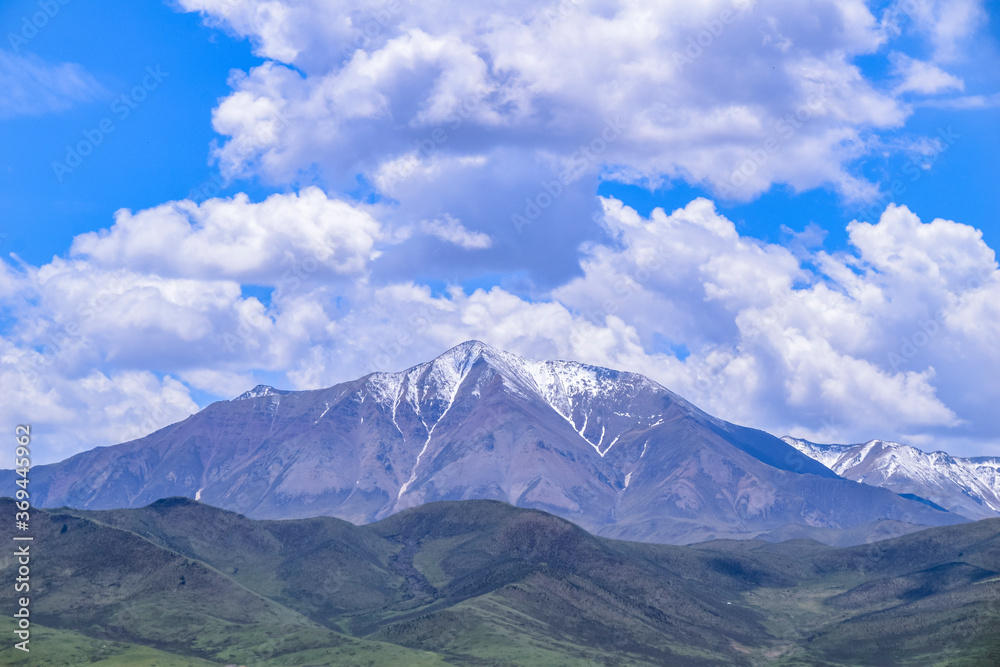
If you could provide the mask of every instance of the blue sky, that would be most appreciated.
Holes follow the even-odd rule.
[[[262,61],[252,56],[249,44],[203,26],[196,15],[175,12],[162,3],[102,2],[100,13],[85,3],[67,2],[19,51],[49,61],[81,64],[99,86],[87,100],[57,112],[3,118],[3,143],[0,147],[4,174],[0,192],[5,203],[8,250],[35,264],[65,253],[74,235],[105,226],[118,208],[144,208],[184,196],[214,176],[206,155],[212,137],[211,110],[228,89],[226,83],[229,69],[250,67]],[[115,123],[115,130],[82,165],[58,181],[51,164],[65,159],[67,145],[75,144],[107,117]],[[115,100],[141,82],[147,66],[159,67],[169,75],[124,121],[111,108]],[[0,24],[6,37],[1,43],[10,50],[10,34],[21,36],[25,21],[40,11],[38,1],[9,1],[0,8]]]
[[[1000,326],[996,269],[1000,85],[999,18],[982,2],[814,0],[797,9],[766,1],[489,3],[473,8],[381,2],[198,0],[142,3],[15,0],[0,7],[0,72],[10,93],[0,106],[3,279],[2,376],[24,394],[7,416],[36,422],[54,440],[52,458],[141,434],[262,381],[290,388],[324,386],[375,370],[399,370],[471,337],[532,357],[561,357],[644,372],[724,419],[826,442],[885,437],[960,453],[1000,453],[994,389],[974,374],[1000,361],[992,343]]]
[[[168,2],[134,3],[119,0],[103,3],[99,13],[76,1],[65,3],[39,30],[17,49],[49,61],[79,63],[102,86],[89,101],[56,113],[4,118],[2,194],[7,212],[9,249],[31,263],[40,263],[65,252],[74,235],[105,226],[117,208],[142,209],[196,192],[214,194],[222,179],[208,161],[208,145],[219,137],[211,128],[211,109],[229,90],[227,80],[230,69],[246,70],[264,62],[253,54],[250,42],[220,28],[206,26],[197,14],[174,11]],[[925,108],[916,110],[901,134],[933,134],[940,128],[951,128],[961,137],[915,184],[893,199],[924,218],[948,217],[981,229],[992,248],[998,243],[994,212],[1000,207],[1000,192],[994,185],[1000,142],[1000,129],[994,108],[965,112]],[[829,231],[828,244],[834,249],[844,248],[846,222],[865,214],[868,206],[848,205],[829,187],[797,193],[780,186],[748,202],[720,202],[720,210],[740,225],[740,233],[781,242],[781,224],[799,230],[812,221]],[[713,196],[709,190],[677,179],[656,190],[606,182],[598,192],[622,197],[646,215],[656,205],[672,210],[699,196]],[[51,163],[64,160],[67,148],[106,117],[116,122],[116,131],[85,164],[58,181]],[[978,62],[964,63],[961,70],[969,86],[988,94],[997,90],[1000,73],[988,63],[997,63],[997,20],[984,28]],[[130,117],[118,123],[110,105],[142,80],[147,66],[159,66],[170,75]],[[12,35],[33,34],[24,25],[41,11],[38,1],[14,0],[0,8],[8,50]],[[860,169],[886,192],[908,158],[867,156]],[[223,195],[246,190],[256,199],[287,188],[245,180],[219,189]],[[874,78],[887,76],[882,58],[858,58],[862,71]]]

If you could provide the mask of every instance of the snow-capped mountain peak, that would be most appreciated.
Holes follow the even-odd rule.
[[[786,436],[784,441],[843,477],[874,486],[885,487],[898,493],[917,495],[971,519],[991,518],[1000,515],[1000,458],[979,457],[974,459],[954,457],[942,451],[926,452],[909,445],[876,439],[865,443],[852,445],[824,445]]]
[[[239,400],[213,403],[195,416],[132,442],[96,449],[35,472],[40,503],[85,507],[138,506],[160,498],[182,495],[251,515],[276,519],[327,514],[356,522],[369,522],[428,501],[485,498],[554,511],[610,537],[681,542],[725,536],[811,535],[813,527],[860,532],[852,541],[893,520],[892,530],[961,522],[962,518],[887,491],[849,482],[771,435],[715,419],[641,375],[568,361],[532,361],[470,340],[427,362],[396,373],[375,373],[317,390],[284,392],[263,384],[242,395]]]
[[[260,384],[231,400],[234,401],[238,401],[273,395],[281,395],[289,393],[284,390],[279,390],[268,385]]]
[[[672,403],[686,411],[703,414],[692,405],[642,375],[593,366],[574,361],[536,361],[494,348],[480,341],[472,340],[453,347],[432,361],[404,372],[410,374],[426,368],[427,377],[450,388],[458,387],[474,364],[481,360],[501,379],[506,390],[523,398],[541,399],[572,426],[574,430],[603,458],[623,432],[639,425],[653,426],[662,415],[662,396],[669,396]],[[642,395],[657,398],[649,403],[649,410],[607,411],[607,405],[643,405]]]
[[[470,340],[453,347],[429,362],[425,362],[398,373],[377,373],[370,377],[373,384],[383,394],[409,391],[408,399],[420,401],[429,396],[452,396],[476,363],[483,362],[493,374],[499,375],[506,388],[516,394],[542,398],[562,416],[569,418],[580,402],[602,398],[630,395],[644,391],[671,394],[668,390],[640,375],[592,366],[573,361],[536,361],[494,348],[480,341]],[[677,397],[678,401],[688,405],[686,401]]]

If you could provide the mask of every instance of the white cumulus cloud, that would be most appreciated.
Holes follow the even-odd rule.
[[[4,275],[26,292],[24,326],[7,342],[2,372],[15,379],[25,366],[39,369],[34,385],[49,404],[90,387],[122,416],[119,429],[146,423],[146,396],[171,389],[176,414],[190,407],[187,387],[228,395],[262,377],[294,389],[326,386],[376,370],[397,370],[426,359],[470,337],[534,358],[567,358],[644,373],[721,417],[772,431],[828,440],[861,440],[876,436],[921,442],[947,438],[956,451],[995,444],[997,390],[989,383],[968,384],[984,365],[1000,362],[995,342],[1000,334],[1000,278],[995,255],[975,228],[946,219],[923,222],[905,207],[890,205],[877,221],[849,224],[850,251],[833,254],[803,246],[792,250],[746,237],[705,198],[670,213],[657,209],[645,218],[615,199],[602,199],[608,242],[584,245],[577,277],[529,299],[503,287],[464,289],[455,284],[439,292],[412,280],[398,280],[373,263],[363,280],[347,281],[314,268],[300,272],[294,289],[276,289],[267,303],[244,294],[240,282],[218,274],[251,276],[265,287],[280,288],[282,275],[209,265],[214,275],[185,278],[107,265],[116,257],[127,264],[133,253],[57,258],[42,267],[5,268]],[[71,434],[67,425],[74,410],[98,410],[89,403],[70,402],[48,416],[66,448],[108,437],[111,422],[90,417]],[[144,263],[204,274],[204,264],[170,265],[177,246],[142,249]],[[261,246],[283,247],[286,229],[264,225]],[[145,378],[134,410],[116,387]],[[313,256],[314,247],[286,248],[292,267]],[[77,246],[101,239],[85,234]]]
[[[258,53],[270,61],[231,81],[235,91],[215,110],[215,128],[228,138],[216,155],[228,173],[259,174],[281,183],[317,165],[332,186],[357,174],[373,174],[428,140],[435,150],[461,155],[486,155],[513,140],[532,143],[528,161],[546,155],[565,158],[599,138],[607,120],[618,118],[629,128],[590,168],[606,168],[618,178],[648,182],[681,177],[745,200],[780,182],[801,189],[827,184],[854,198],[872,194],[850,165],[865,145],[866,131],[899,127],[910,112],[891,95],[872,85],[851,61],[856,56],[876,52],[887,38],[882,25],[861,0],[814,0],[793,8],[782,3],[738,1],[604,5],[590,2],[478,3],[454,12],[433,4],[317,2],[313,0],[184,0],[181,5],[254,40]],[[733,178],[734,171],[758,149],[769,155],[750,178]]]
[[[367,212],[346,202],[330,198],[319,188],[311,187],[294,194],[276,194],[259,203],[252,203],[244,193],[229,199],[211,199],[199,204],[186,200],[166,204],[134,213],[123,209],[116,214],[114,224],[110,229],[80,235],[73,242],[71,254],[108,266],[140,268],[162,275],[228,279],[254,284],[274,284],[285,271],[290,257],[310,256],[322,271],[331,274],[355,275],[363,273],[374,254],[373,247],[382,232],[379,223]]]

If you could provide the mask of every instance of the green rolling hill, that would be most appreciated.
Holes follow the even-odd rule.
[[[596,537],[559,517],[494,501],[433,502],[360,527],[335,518],[258,521],[179,497],[138,509],[90,511],[61,508],[35,511],[32,569],[32,653],[0,647],[0,664],[21,665],[519,665],[992,665],[1000,662],[1000,519],[930,529],[869,545],[835,549],[806,539],[785,542],[715,541],[686,547],[627,542]],[[0,575],[11,581],[17,566],[10,549],[0,555]],[[11,637],[12,619],[5,613],[4,634]],[[11,544],[9,528],[0,537]]]

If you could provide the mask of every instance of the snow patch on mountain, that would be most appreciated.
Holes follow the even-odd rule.
[[[325,408],[318,418],[314,421],[314,425],[318,425],[320,420],[328,413],[331,407],[331,402],[325,402]]]
[[[393,424],[400,403],[408,403],[424,423],[428,433],[421,449],[422,455],[430,445],[433,427],[450,408],[459,390],[477,363],[485,363],[489,370],[479,376],[469,392],[477,397],[486,383],[497,377],[509,393],[526,399],[540,398],[568,422],[584,441],[603,457],[620,438],[624,430],[646,422],[652,426],[663,422],[652,422],[661,415],[640,415],[619,411],[612,414],[619,419],[615,425],[593,414],[594,406],[608,400],[631,406],[632,398],[644,391],[670,395],[680,404],[694,410],[693,406],[641,375],[600,368],[572,361],[539,361],[529,360],[474,340],[459,344],[432,360],[397,373],[374,373],[367,378],[366,386],[369,394],[382,405],[391,407]],[[401,488],[405,491],[409,485],[408,481]]]
[[[450,368],[446,365],[439,375],[438,380],[442,387],[450,392],[447,405],[431,426],[421,420],[427,430],[427,436],[422,448],[417,456],[409,478],[400,488],[397,495],[397,500],[404,494],[409,487],[417,478],[419,465],[430,444],[435,429],[441,422],[453,405],[462,382],[468,374],[471,364],[457,364]],[[431,368],[431,375],[440,368]]]
[[[231,401],[238,401],[245,400],[267,396],[278,396],[289,393],[286,390],[278,390],[273,387],[267,385],[259,384],[252,389],[236,397]]]

